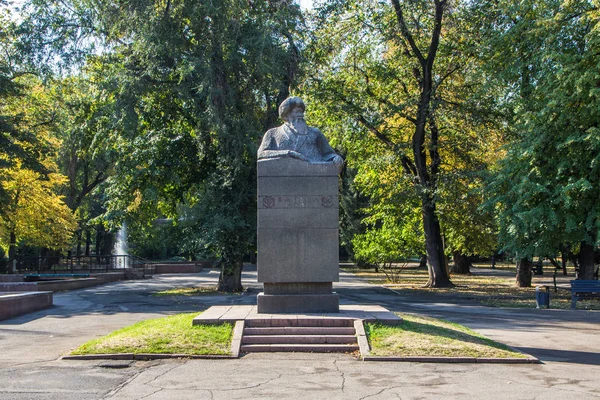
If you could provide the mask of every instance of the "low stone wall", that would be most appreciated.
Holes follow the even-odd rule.
[[[40,281],[36,282],[37,284],[38,290],[45,291],[50,291],[54,292],[68,290],[74,290],[98,285],[104,283],[95,278],[78,278],[76,279],[71,279],[51,281]]]
[[[152,264],[155,269],[155,274],[187,273],[194,273],[201,272],[203,268],[211,268],[214,263],[207,261],[197,261],[199,262],[176,263],[168,263]]]
[[[105,283],[118,281],[126,279],[125,278],[125,273],[126,272],[122,271],[120,272],[95,273],[89,275],[91,277],[96,279],[100,282],[97,284],[101,284]]]
[[[23,292],[21,293],[0,293],[0,320],[6,319],[53,306],[53,296],[52,292]]]
[[[0,282],[0,292],[29,292],[38,291],[37,282],[20,282],[14,281],[16,282]]]
[[[105,273],[97,274],[93,274],[88,278],[83,278],[63,279],[51,281],[23,282],[0,282],[0,292],[20,292],[43,291],[51,291],[53,292],[69,290],[73,290],[95,286],[110,282],[120,281],[125,279],[125,271],[121,272]]]
[[[4,274],[0,275],[0,282],[23,282],[24,278],[24,274]]]

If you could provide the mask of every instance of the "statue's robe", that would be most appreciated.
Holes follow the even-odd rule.
[[[336,155],[335,151],[332,149],[324,135],[317,129],[309,126],[306,134],[299,134],[287,124],[283,125],[269,130],[264,135],[261,145],[258,150],[258,159],[282,157],[287,156],[290,150],[299,153],[308,159],[309,162],[331,162]]]

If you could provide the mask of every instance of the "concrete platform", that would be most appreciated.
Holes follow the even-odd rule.
[[[49,291],[37,291],[35,292],[0,292],[0,320],[6,319],[53,306],[53,293]]]
[[[365,322],[379,322],[385,324],[398,324],[403,321],[400,317],[381,306],[377,305],[340,305],[340,313],[319,313],[297,314],[266,314],[257,312],[257,306],[253,305],[233,305],[229,306],[212,306],[192,320],[194,325],[206,324],[233,323],[239,320],[244,320],[248,322],[255,320],[275,320],[279,323],[283,320],[289,323],[289,326],[294,326],[294,320],[314,320],[317,325],[319,320],[361,320]]]

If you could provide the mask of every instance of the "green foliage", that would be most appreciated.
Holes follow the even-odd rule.
[[[132,224],[128,224],[128,242],[131,254],[150,260],[165,260],[181,254],[186,254],[183,248],[184,239],[181,224],[175,224],[171,219],[159,219],[145,224],[140,223]]]
[[[23,92],[19,95],[7,96],[0,105],[0,115],[13,116],[14,123],[9,131],[2,132],[4,139],[10,144],[0,150],[0,163],[4,164],[0,172],[0,192],[4,198],[0,208],[0,243],[10,247],[10,259],[14,258],[16,245],[21,242],[37,246],[42,246],[58,250],[65,249],[69,244],[77,223],[59,192],[65,182],[65,176],[60,173],[55,159],[61,142],[52,134],[55,127],[54,113],[56,105],[51,91],[44,88],[39,80],[29,76],[13,78]]]
[[[476,43],[469,29],[469,16],[463,5],[454,5],[446,11],[443,22],[444,31],[437,51],[432,96],[424,143],[430,180],[423,180],[416,171],[415,132],[421,99],[422,79],[418,58],[400,30],[393,6],[379,2],[358,2],[328,3],[318,10],[315,39],[308,48],[314,67],[303,89],[317,105],[317,110],[311,112],[311,116],[347,154],[347,165],[356,172],[353,185],[359,193],[369,199],[369,205],[364,208],[367,233],[356,238],[355,242],[361,249],[359,259],[368,251],[372,260],[377,253],[385,259],[419,255],[425,251],[423,227],[416,223],[422,216],[421,205],[434,205],[445,236],[448,253],[456,250],[466,254],[490,254],[497,245],[493,216],[478,209],[482,201],[483,171],[487,169],[500,143],[497,115],[494,111],[494,91],[483,95],[475,90],[486,79],[480,74],[478,61],[474,56]],[[433,7],[427,2],[415,1],[400,4],[417,47],[425,54],[433,33]],[[369,251],[371,245],[378,248]]]
[[[519,254],[519,257],[554,256],[564,247],[576,247],[578,243],[600,245],[600,133],[597,126],[600,116],[598,108],[599,61],[597,54],[600,48],[599,11],[590,1],[554,2],[521,2],[517,5],[501,2],[494,8],[495,14],[506,14],[503,24],[490,32],[490,64],[498,73],[498,83],[503,84],[507,107],[512,113],[509,122],[511,140],[506,148],[506,153],[490,183],[490,207],[495,207],[500,223],[500,236],[505,249]],[[509,57],[514,58],[511,63],[502,64]]]
[[[242,256],[254,248],[255,222],[255,153],[262,133],[276,122],[276,107],[294,83],[299,61],[296,43],[301,14],[297,5],[274,6],[268,1],[249,2],[234,0],[211,2],[157,0],[120,3],[101,1],[31,2],[23,16],[23,29],[28,32],[21,41],[21,46],[29,51],[31,62],[38,64],[49,57],[59,58],[56,69],[78,62],[84,62],[80,77],[87,82],[73,80],[72,87],[89,87],[87,92],[73,91],[64,95],[73,106],[67,116],[69,129],[63,160],[64,168],[70,168],[70,196],[75,204],[82,201],[87,187],[95,182],[106,208],[102,218],[108,227],[115,229],[127,220],[132,231],[151,235],[148,227],[155,218],[171,218],[181,231],[180,246],[189,257],[222,257],[225,275],[238,275],[237,291]],[[90,210],[82,210],[80,218],[96,223],[100,221]],[[90,51],[95,43],[101,43],[100,51],[93,55]]]

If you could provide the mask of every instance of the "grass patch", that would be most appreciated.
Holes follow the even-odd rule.
[[[524,354],[513,351],[507,346],[487,338],[461,325],[438,319],[408,315],[402,315],[403,321],[399,326],[388,326],[375,323],[367,323],[365,327],[371,348],[371,354],[377,356],[429,356],[462,357],[509,358],[528,358]]]
[[[217,290],[216,286],[201,286],[197,287],[193,287],[177,288],[160,291],[152,294],[155,296],[195,296],[216,295],[220,294],[227,295],[238,295],[241,293],[233,293],[221,292]]]
[[[508,297],[504,298],[493,298],[481,300],[482,304],[494,307],[513,308],[536,308],[535,293],[535,287],[531,291],[533,298],[512,298]],[[556,294],[552,289],[550,292],[550,309],[571,309],[571,296],[569,291],[559,290]],[[600,299],[580,299],[576,305],[576,309],[581,310],[600,310]]]
[[[142,321],[111,333],[103,337],[88,342],[73,351],[71,355],[122,353],[176,354],[207,355],[229,355],[233,331],[233,324],[213,325],[192,325],[192,320],[199,313],[189,313]]]
[[[485,274],[477,270],[486,266],[474,266],[471,270],[474,275],[451,274],[451,280],[456,286],[452,288],[424,288],[428,280],[428,273],[426,269],[418,269],[415,264],[404,268],[400,268],[396,274],[399,283],[389,283],[384,272],[377,272],[373,269],[360,269],[355,267],[343,268],[347,272],[352,273],[374,284],[383,285],[400,293],[408,295],[415,294],[434,295],[438,296],[451,295],[459,299],[472,301],[477,304],[494,307],[513,308],[535,308],[535,286],[551,284],[553,272],[546,270],[544,276],[533,276],[532,287],[522,288],[515,286],[515,276],[504,274],[500,271],[508,271],[514,274],[514,267],[506,265],[496,266],[499,271],[498,275],[490,274],[488,268]],[[556,293],[552,290],[550,296],[550,308],[569,309],[571,302],[571,296],[569,291],[560,290]],[[593,310],[600,310],[600,299],[586,299],[578,301],[576,309]],[[574,276],[565,277],[558,275],[559,285],[568,286],[568,280],[574,279]]]

